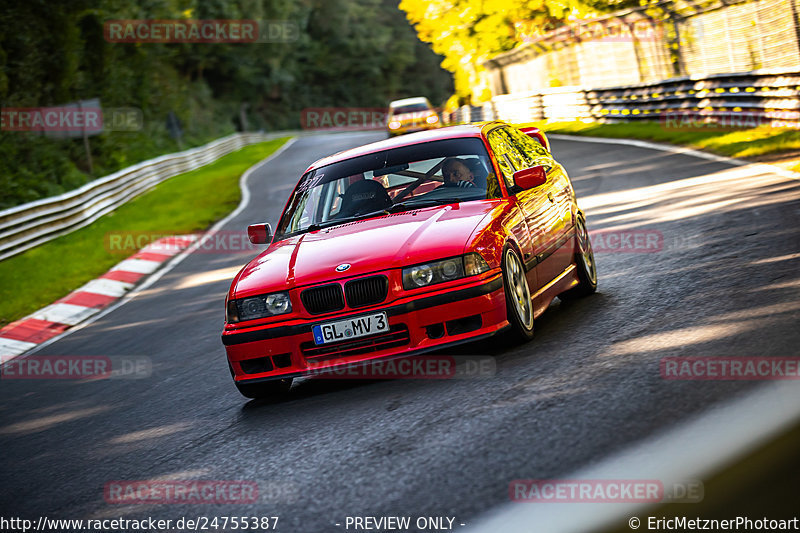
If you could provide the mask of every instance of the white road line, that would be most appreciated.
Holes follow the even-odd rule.
[[[756,448],[769,442],[800,420],[800,389],[795,382],[776,382],[764,386],[731,402],[714,407],[680,424],[608,458],[594,466],[558,478],[573,480],[660,480],[666,488],[691,480],[706,480],[735,462]],[[581,533],[604,530],[618,522],[623,522],[634,515],[641,517],[655,504],[639,503],[531,503],[517,502],[501,505],[477,520],[467,531],[471,533],[486,533],[500,531],[507,533],[528,533],[533,523],[540,532]],[[518,477],[526,477],[523,469]]]
[[[555,134],[549,134],[545,131],[548,138],[560,140],[606,144],[619,144],[685,155],[707,160],[724,163],[741,167],[747,167],[757,172],[778,174],[783,177],[794,179],[800,179],[800,173],[787,170],[777,166],[763,163],[755,163],[744,160],[713,154],[690,148],[630,139],[618,139],[582,136]]]
[[[36,319],[63,324],[75,325],[92,315],[97,313],[99,309],[64,303],[54,303],[32,314],[28,318]]]

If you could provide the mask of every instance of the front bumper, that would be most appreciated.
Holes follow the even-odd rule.
[[[245,382],[301,376],[352,364],[376,359],[416,354],[491,335],[508,325],[502,276],[498,271],[489,277],[456,287],[368,308],[315,320],[253,328],[242,331],[232,330],[223,332],[222,339],[236,382]],[[382,311],[386,313],[390,328],[389,332],[329,344],[315,345],[311,329],[315,325]]]

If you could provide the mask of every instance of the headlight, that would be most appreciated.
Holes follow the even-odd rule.
[[[401,123],[397,121],[393,121],[388,124],[389,129],[396,129],[400,128],[401,124]]]
[[[285,314],[291,312],[291,304],[288,293],[282,292],[235,300],[228,301],[226,321],[230,323]]]
[[[489,270],[488,264],[477,252],[434,262],[414,266],[403,269],[402,274],[404,289],[409,290],[479,274]]]
[[[412,286],[421,287],[430,284],[433,279],[433,269],[428,265],[421,265],[410,269],[409,270],[409,276]]]
[[[432,116],[428,116],[426,120],[428,124],[435,124],[439,120],[437,115],[430,115]]]

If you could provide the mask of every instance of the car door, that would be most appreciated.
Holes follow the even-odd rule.
[[[536,188],[524,191],[518,191],[515,195],[521,220],[512,222],[511,228],[521,249],[529,283],[534,292],[547,281],[546,276],[542,277],[535,268],[537,261],[537,255],[542,254],[547,241],[545,228],[546,222],[551,216],[552,207],[546,195],[542,193],[541,188]],[[519,150],[508,133],[506,127],[498,127],[488,133],[487,138],[499,166],[501,175],[509,192],[517,189],[513,179],[513,173],[528,167],[528,160]]]
[[[540,193],[545,194],[550,204],[547,219],[542,230],[542,249],[538,258],[539,262],[547,262],[546,270],[551,273],[550,279],[558,275],[572,263],[572,242],[570,238],[573,233],[573,192],[567,174],[561,165],[557,163],[542,145],[532,138],[515,128],[507,128],[514,144],[527,160],[527,166],[542,165],[547,172],[547,182],[540,187]]]

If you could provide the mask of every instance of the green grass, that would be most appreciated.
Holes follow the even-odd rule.
[[[794,152],[800,150],[800,130],[775,128],[764,126],[752,129],[719,131],[686,130],[670,129],[659,123],[654,122],[634,123],[617,123],[605,124],[574,122],[539,122],[521,125],[526,126],[533,125],[541,128],[547,133],[554,133],[603,137],[642,139],[691,147],[726,156],[742,158],[756,158],[763,156]]]
[[[197,170],[182,174],[168,180],[86,227],[0,262],[0,326],[16,320],[60,298],[103,273],[134,252],[129,249],[120,252],[107,245],[109,234],[139,232],[161,234],[184,234],[203,230],[232,211],[240,201],[241,193],[238,183],[240,177],[247,169],[271,154],[286,142],[287,137],[245,147]]]

